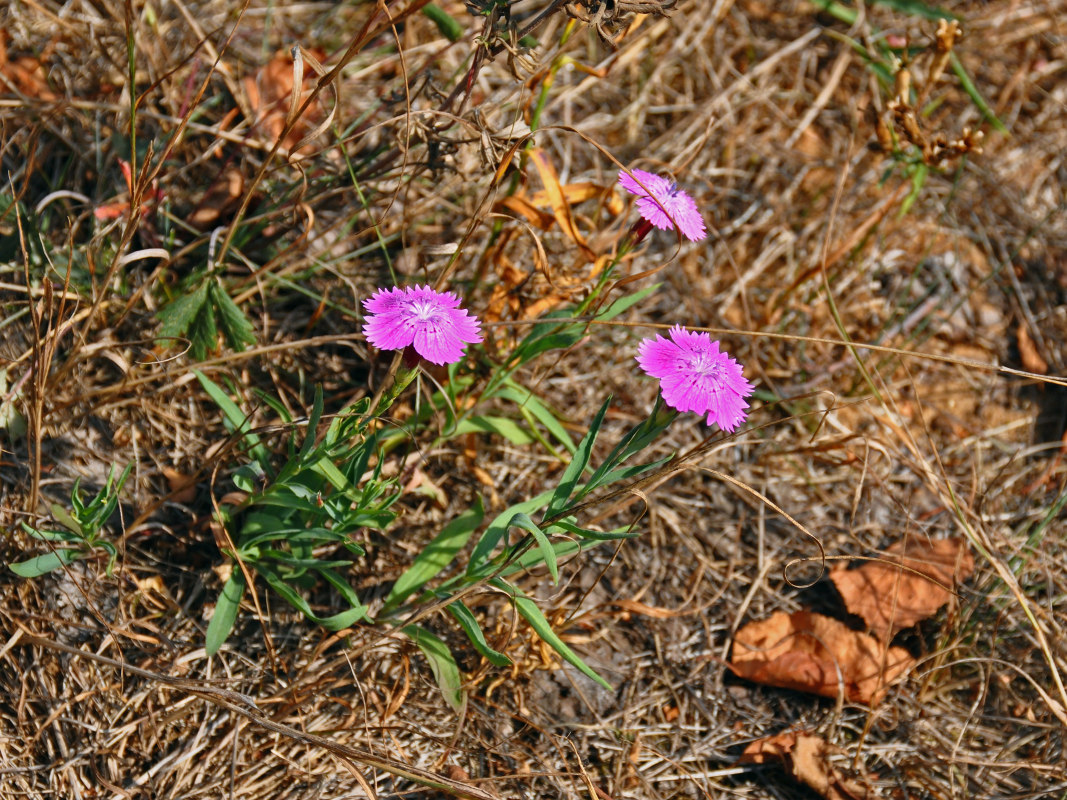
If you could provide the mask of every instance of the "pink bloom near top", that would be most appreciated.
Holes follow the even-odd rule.
[[[630,193],[638,197],[637,206],[642,217],[657,228],[664,230],[677,229],[690,241],[700,241],[706,237],[706,228],[695,201],[673,182],[659,175],[635,168],[630,172],[619,172],[619,184]]]
[[[639,346],[637,360],[640,366],[648,375],[660,379],[663,399],[667,405],[681,412],[694,412],[707,415],[707,425],[717,424],[725,432],[732,432],[746,419],[748,404],[745,399],[754,391],[753,385],[743,377],[741,366],[729,355],[719,350],[719,342],[711,340],[708,333],[691,332],[678,325],[669,330],[669,339],[659,335],[652,339],[644,339]]]
[[[396,350],[412,347],[418,355],[430,362],[439,365],[454,363],[463,357],[465,344],[482,342],[479,319],[460,307],[460,299],[452,292],[438,292],[428,286],[415,285],[403,288],[380,289],[362,304],[368,313],[364,327],[367,341],[373,346],[383,350]]]

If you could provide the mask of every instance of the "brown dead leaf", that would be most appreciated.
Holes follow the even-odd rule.
[[[56,95],[48,88],[46,71],[41,61],[31,56],[10,57],[7,51],[7,43],[10,37],[5,30],[0,30],[0,74],[5,80],[0,81],[0,95],[5,94],[10,87],[25,97],[48,101],[56,100]]]
[[[1048,362],[1041,355],[1025,323],[1020,322],[1016,331],[1017,343],[1022,364],[1027,371],[1038,374],[1047,374],[1049,367]]]
[[[562,231],[581,251],[587,261],[595,263],[595,255],[586,243],[576,225],[564,190],[553,165],[547,153],[539,148],[534,148],[529,151],[529,158],[536,168],[540,177],[557,223]]]
[[[187,221],[198,228],[205,229],[216,225],[223,214],[235,209],[244,193],[245,185],[243,173],[235,167],[228,167],[222,173],[207,189],[197,203],[195,209],[187,216]]]
[[[822,737],[808,732],[785,732],[750,743],[737,763],[782,763],[794,777],[829,800],[855,800],[871,797],[870,789],[854,780],[847,778],[830,760],[833,749]]]
[[[738,760],[740,764],[751,763],[757,764],[782,763],[796,779],[829,800],[860,800],[873,796],[868,787],[844,775],[843,771],[833,764],[830,759],[834,749],[821,737],[808,731],[793,732],[789,731],[763,738],[749,744]]]
[[[243,83],[250,107],[255,115],[255,124],[272,143],[280,136],[285,127],[294,87],[294,60],[289,51],[280,51],[254,75],[245,77]],[[322,105],[316,100],[309,107],[303,116],[287,134],[282,144],[287,150],[291,150],[325,114]],[[303,74],[301,91],[313,88],[317,77],[312,70]],[[320,61],[325,58],[325,51],[313,49],[308,54]]]
[[[197,491],[195,475],[187,475],[177,470],[164,465],[161,470],[168,484],[170,492],[170,499],[177,503],[188,504],[195,499]]]
[[[794,731],[786,731],[770,736],[761,738],[749,743],[737,761],[738,764],[751,764],[784,763],[786,758],[792,751],[796,744],[798,733]]]
[[[561,186],[562,193],[568,204],[573,205],[592,199],[602,199],[607,205],[608,211],[615,215],[621,214],[625,206],[621,197],[613,185],[607,187],[591,182],[579,182]],[[530,196],[529,201],[533,206],[551,206],[552,199],[548,191],[537,191]]]
[[[913,539],[895,544],[888,549],[888,559],[866,562],[855,570],[842,563],[831,568],[830,576],[844,600],[849,611],[862,617],[874,634],[884,641],[888,641],[899,631],[933,615],[953,597],[953,584],[967,579],[974,571],[973,556],[963,539],[953,538],[931,541]]]
[[[766,620],[750,622],[735,633],[731,666],[735,675],[758,683],[809,692],[835,699],[842,688],[847,700],[872,705],[878,703],[885,695],[886,687],[907,672],[915,662],[903,648],[885,646],[872,636],[850,629],[840,621],[808,611],[790,613],[778,612]]]

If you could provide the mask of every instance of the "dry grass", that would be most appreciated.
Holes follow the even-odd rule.
[[[1067,3],[954,3],[966,34],[955,53],[1010,135],[992,131],[951,72],[927,91],[938,102],[920,122],[929,134],[985,127],[983,150],[931,174],[908,212],[899,213],[911,185],[877,149],[872,114],[887,114],[887,97],[845,35],[873,51],[885,34],[928,45],[935,23],[872,4],[852,28],[804,3],[681,0],[668,17],[624,15],[614,51],[585,22],[559,47],[569,17],[551,13],[534,52],[499,50],[466,82],[482,21],[446,4],[468,33],[451,45],[415,5],[181,3],[15,1],[0,11],[9,64],[0,93],[2,197],[18,196],[23,210],[0,218],[0,342],[8,388],[28,428],[0,430],[0,519],[7,562],[41,551],[17,524],[46,520],[50,503],[68,504],[74,479],[96,491],[111,464],[136,464],[109,532],[122,547],[113,577],[93,558],[31,582],[0,571],[0,797],[286,798],[415,796],[414,768],[444,776],[443,791],[477,797],[812,797],[778,768],[735,764],[746,742],[790,727],[818,729],[873,798],[1008,798],[1067,796],[1064,746],[1067,598],[1064,436],[1067,323]],[[448,709],[415,647],[374,627],[328,635],[264,590],[219,656],[206,657],[203,631],[220,584],[211,504],[227,491],[235,457],[218,411],[192,376],[193,366],[232,384],[273,447],[285,432],[258,390],[305,416],[314,384],[324,385],[328,413],[377,388],[387,367],[359,336],[360,300],[390,280],[437,280],[455,242],[463,251],[451,278],[499,341],[520,332],[526,314],[588,285],[589,266],[556,225],[537,233],[550,270],[540,273],[531,229],[502,219],[496,167],[521,136],[547,67],[563,51],[579,65],[556,72],[537,139],[565,183],[613,184],[619,164],[672,171],[697,198],[714,233],[705,244],[678,246],[662,235],[632,262],[663,287],[616,325],[595,327],[582,345],[521,375],[580,436],[608,392],[617,397],[602,439],[610,442],[651,408],[656,386],[633,371],[635,337],[673,322],[715,330],[760,389],[742,435],[703,447],[708,429],[690,415],[676,422],[659,449],[700,452],[688,469],[603,514],[606,522],[637,525],[642,537],[588,552],[564,566],[558,588],[537,574],[522,580],[567,641],[618,689],[611,694],[560,663],[494,594],[469,600],[517,665],[510,671],[487,667],[443,617],[429,622],[451,643],[471,684],[463,713]],[[905,537],[966,536],[978,553],[977,570],[945,613],[901,637],[920,666],[875,709],[740,682],[723,668],[734,629],[779,609],[841,607],[831,588],[799,560],[872,554]],[[487,435],[424,452],[422,468],[447,498],[445,508],[412,491],[396,526],[371,540],[351,579],[363,597],[378,600],[431,535],[482,492],[494,512],[552,486],[561,466],[536,446],[519,448]],[[159,309],[195,273],[226,253],[221,279],[254,324],[256,344],[240,353],[226,346],[200,361],[157,339]],[[262,66],[295,42],[330,70],[345,59],[281,149],[306,141],[297,160],[276,152],[287,106],[251,127],[257,102],[293,73]],[[129,200],[118,161],[130,155],[129,39],[135,43],[137,141],[159,170],[134,184],[149,213],[94,221],[93,210]],[[631,221],[595,197],[574,206],[577,226],[604,250]],[[529,169],[527,194],[543,188]]]

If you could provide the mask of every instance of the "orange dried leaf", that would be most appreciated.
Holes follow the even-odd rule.
[[[207,189],[197,203],[195,209],[188,215],[187,220],[190,224],[202,229],[215,225],[224,214],[234,209],[238,204],[244,192],[245,186],[243,173],[233,167],[228,167]]]
[[[573,205],[592,199],[604,198],[608,203],[610,211],[615,214],[621,213],[623,206],[622,200],[615,190],[613,186],[605,187],[592,182],[580,182],[566,185],[561,187],[562,193],[568,204]],[[547,191],[539,191],[530,196],[529,202],[535,206],[551,205],[551,197]]]
[[[0,94],[4,94],[7,86],[13,87],[17,92],[26,97],[48,101],[57,99],[56,95],[48,88],[46,69],[40,60],[31,56],[25,56],[10,58],[7,51],[7,42],[10,37],[5,30],[0,30],[0,74],[7,80],[0,83]]]
[[[792,751],[796,744],[798,733],[793,731],[786,731],[774,735],[755,740],[747,745],[738,760],[737,764],[751,764],[784,763],[787,757]]]
[[[845,602],[849,611],[862,617],[874,634],[884,641],[888,641],[899,631],[933,615],[953,597],[952,587],[957,582],[965,580],[974,572],[974,559],[963,539],[952,538],[939,540],[911,540],[888,547],[888,559],[866,562],[858,568],[850,570],[846,564],[839,564],[831,569],[830,576]]]
[[[497,203],[498,209],[503,208],[526,219],[531,225],[546,231],[550,229],[554,221],[553,215],[539,211],[530,201],[520,195],[513,195],[504,198]]]
[[[868,787],[848,778],[831,761],[832,748],[821,736],[805,731],[796,732],[788,731],[757,740],[748,745],[738,760],[740,764],[751,763],[757,764],[782,763],[796,779],[829,800],[857,800],[873,796]]]
[[[271,141],[276,140],[285,128],[288,114],[291,106],[295,80],[294,60],[287,50],[278,53],[253,76],[244,77],[243,83],[250,107],[255,116],[255,123]],[[299,120],[287,134],[282,144],[286,149],[292,149],[324,114],[322,105],[317,100],[308,107],[303,119]],[[314,86],[316,77],[313,71],[303,75],[301,92]],[[325,57],[325,51],[311,50],[312,57],[320,60]],[[304,100],[298,98],[298,107]]]
[[[850,629],[840,621],[808,611],[790,613],[780,612],[765,620],[749,623],[736,632],[730,667],[738,676],[758,683],[809,692],[835,698],[842,689],[847,700],[874,705],[883,698],[887,687],[910,669],[915,662],[903,648],[885,646],[872,636]]]
[[[1017,343],[1022,364],[1027,371],[1038,374],[1047,374],[1049,367],[1048,362],[1041,355],[1026,325],[1021,321],[1016,330]]]
[[[556,221],[563,233],[575,243],[589,262],[595,261],[595,255],[585,242],[574,221],[570,207],[553,165],[545,152],[538,148],[534,148],[529,151],[530,160],[536,168],[543,184]]]

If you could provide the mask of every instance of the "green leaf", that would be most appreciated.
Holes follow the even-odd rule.
[[[463,420],[458,423],[452,433],[453,437],[469,433],[493,433],[503,437],[513,444],[520,446],[532,443],[535,439],[514,421],[506,417],[487,415],[482,415]]]
[[[464,29],[461,24],[450,15],[442,9],[431,2],[422,8],[422,13],[434,22],[440,33],[444,36],[451,42],[457,42],[464,36]]]
[[[409,625],[400,630],[411,639],[427,658],[436,681],[445,699],[454,710],[459,711],[463,704],[462,682],[458,666],[447,646],[441,639],[420,626]]]
[[[361,606],[327,617],[321,617],[315,614],[306,600],[272,569],[263,565],[259,565],[257,571],[269,583],[271,587],[309,620],[318,624],[331,631],[344,630],[365,616],[365,609]]]
[[[256,343],[255,330],[251,322],[240,308],[232,299],[219,282],[211,282],[210,295],[219,313],[219,323],[223,334],[231,348],[239,352]]]
[[[602,405],[586,434],[577,447],[570,463],[565,470],[545,512],[545,518],[551,517],[562,510],[571,496],[578,481],[590,461],[593,447],[611,400],[610,396]]]
[[[512,662],[507,656],[495,650],[488,645],[483,632],[473,613],[462,601],[457,600],[447,606],[448,610],[456,620],[468,637],[473,647],[492,664],[499,667],[511,666]]]
[[[648,297],[658,290],[662,284],[657,283],[643,289],[630,295],[619,298],[614,301],[604,310],[597,314],[595,318],[599,321],[606,321],[612,319]]]
[[[522,554],[499,573],[504,577],[536,567],[543,563],[542,555],[539,550],[529,550]],[[567,538],[552,542],[553,551],[557,560],[566,558],[590,547],[595,546],[598,542],[582,542]]]
[[[194,369],[194,373],[205,390],[223,412],[225,422],[230,430],[240,434],[249,447],[254,458],[262,465],[269,463],[269,454],[256,433],[251,432],[249,419],[234,402],[225,391],[203,373]]]
[[[234,625],[246,584],[241,570],[235,565],[217,600],[214,613],[209,623],[206,635],[205,648],[208,655],[213,655],[219,650],[229,636]]]
[[[970,77],[954,50],[953,50],[950,54],[951,67],[959,80],[962,87],[976,107],[980,110],[987,121],[999,132],[1008,133],[1008,129],[997,117]]]
[[[652,462],[626,467],[620,467],[601,477],[593,488],[597,488],[610,485],[618,481],[630,479],[664,465],[671,461],[675,456],[672,454]]]
[[[468,576],[474,573],[487,561],[501,539],[507,532],[512,518],[518,513],[530,514],[541,507],[551,496],[551,492],[545,492],[526,501],[511,506],[496,517],[490,524],[477,543],[471,555],[467,571]]]
[[[495,395],[503,399],[509,400],[522,408],[527,410],[566,448],[569,453],[573,454],[576,448],[575,444],[569,434],[550,409],[544,405],[540,399],[530,391],[516,383],[509,378],[504,387],[498,390]]]
[[[353,609],[360,612],[360,616],[356,619],[362,619],[367,618],[367,608],[363,605],[355,591],[346,580],[332,569],[324,568],[318,570],[321,575],[340,593]]]
[[[33,528],[23,522],[21,526],[26,533],[34,538],[45,541],[69,543],[82,543],[85,539],[84,535],[80,533],[74,533],[67,531],[56,531],[44,530]]]
[[[305,460],[311,451],[315,444],[318,425],[321,419],[324,407],[323,393],[321,384],[316,384],[314,392],[313,406],[308,422],[305,438],[302,444],[299,455],[299,461]]]
[[[74,534],[80,538],[85,536],[86,533],[81,524],[68,512],[61,506],[57,504],[51,504],[51,511],[54,519]]]
[[[622,539],[636,538],[641,534],[637,532],[624,529],[618,529],[610,531],[596,531],[583,528],[569,521],[562,520],[553,524],[552,528],[559,527],[564,531],[573,535],[592,542],[612,541]],[[560,555],[558,549],[556,555]]]
[[[466,544],[474,530],[480,525],[484,517],[484,509],[481,497],[477,496],[475,505],[447,524],[444,528],[415,559],[411,566],[397,580],[386,599],[384,609],[391,610],[413,592],[421,588],[450,564],[458,553]]]
[[[911,177],[912,187],[908,195],[902,203],[898,214],[898,218],[905,216],[920,195],[923,186],[929,173],[929,169],[925,163],[918,163],[915,167]]]
[[[188,332],[188,337],[190,341],[190,353],[193,359],[198,361],[202,360],[217,348],[217,331],[214,306],[211,302],[204,302],[199,308],[193,319]]]
[[[519,527],[530,533],[537,542],[542,561],[547,566],[554,585],[558,583],[558,567],[555,552],[550,541],[546,535],[533,521],[526,513],[517,513],[510,522],[509,526]]]
[[[84,554],[85,551],[65,549],[61,549],[23,561],[9,564],[11,571],[23,578],[35,578],[53,571],[71,563]]]
[[[526,596],[517,588],[499,579],[492,579],[491,584],[501,589],[510,595],[517,611],[530,625],[534,632],[563,658],[585,675],[607,689],[613,691],[613,687],[584,662],[555,632],[534,601]]]
[[[158,315],[161,323],[159,339],[172,339],[184,336],[189,329],[208,296],[208,283],[204,282],[192,292],[180,296],[162,308]]]

